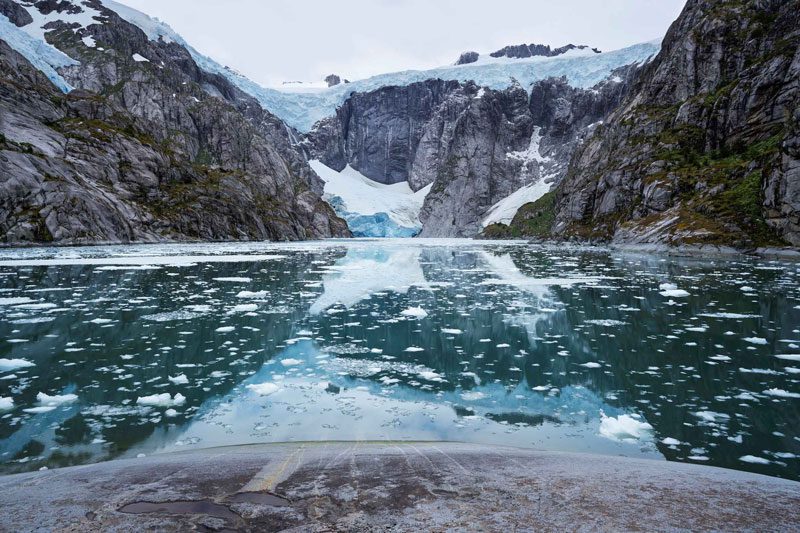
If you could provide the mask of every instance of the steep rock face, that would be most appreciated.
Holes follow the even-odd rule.
[[[77,90],[66,96],[59,92],[22,57],[1,42],[0,161],[0,234],[6,243],[38,242],[83,243],[178,239],[299,239],[349,235],[345,224],[320,197],[323,186],[294,145],[294,132],[223,78],[200,70],[185,49],[175,43],[149,41],[145,34],[93,0],[89,5],[103,14],[104,21],[76,30],[62,22],[50,23],[47,41],[81,62],[60,72]],[[45,9],[74,9],[77,5],[63,1]]]
[[[796,0],[720,1],[690,0],[667,34],[660,55],[644,69],[631,95],[603,128],[577,151],[566,178],[557,191],[554,232],[563,236],[595,237],[623,242],[702,243],[729,244],[744,247],[785,243],[800,245],[800,139],[800,105],[798,89],[800,75],[800,3]]]
[[[430,80],[401,87],[385,87],[369,93],[354,93],[337,111],[336,116],[322,121],[308,137],[313,154],[327,165],[339,171],[349,164],[369,178],[380,183],[389,184],[407,181],[412,172],[413,156],[423,134],[423,128],[438,107],[453,93],[461,90],[461,84],[453,81]]]
[[[472,51],[468,51],[461,54],[459,58],[454,65],[462,65],[469,64],[477,62],[480,56],[479,52]]]
[[[529,95],[518,85],[503,91],[482,91],[459,115],[449,114],[450,121],[438,115],[432,120],[420,146],[414,168],[426,176],[434,175],[433,186],[422,209],[423,237],[461,236],[472,237],[481,232],[486,214],[496,204],[521,188],[543,180],[553,184],[560,183],[575,148],[622,100],[635,69],[627,68],[616,72],[613,78],[588,91],[571,87],[564,79],[550,79],[534,84]],[[412,175],[412,183],[425,183],[421,177]]]
[[[553,49],[549,45],[535,44],[523,44],[507,46],[490,54],[494,58],[504,57],[517,59],[541,56],[542,57],[554,57],[568,52],[574,50],[584,50],[590,47],[586,45],[576,45],[570,44]],[[596,53],[602,53],[597,48],[591,48]]]
[[[33,22],[33,19],[27,11],[13,0],[0,0],[0,14],[5,15],[10,21],[12,23],[18,26],[24,26]]]
[[[473,84],[431,80],[402,87],[391,87],[352,96],[334,117],[321,122],[305,139],[304,144],[311,158],[319,159],[329,167],[340,170],[349,164],[371,179],[383,183],[407,181],[415,192],[432,184],[421,213],[422,236],[474,236],[481,230],[483,219],[490,208],[519,189],[543,179],[552,184],[559,181],[576,146],[587,133],[620,103],[635,71],[632,67],[615,71],[613,77],[590,90],[572,88],[562,77],[536,82],[529,93],[518,85],[497,92]]]

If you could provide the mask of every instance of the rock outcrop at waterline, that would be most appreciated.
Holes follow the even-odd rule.
[[[322,184],[293,145],[293,131],[222,77],[203,72],[179,43],[149,40],[143,32],[93,0],[86,6],[102,13],[103,20],[79,29],[60,21],[48,24],[47,41],[80,63],[59,72],[77,90],[65,95],[23,57],[0,40],[0,239],[7,244],[129,242],[171,240],[289,240],[350,235],[346,225],[321,198]],[[76,4],[61,2],[54,10],[82,9]]]
[[[728,244],[743,247],[788,243],[800,246],[800,3],[796,0],[689,0],[681,16],[672,26],[655,61],[645,67],[636,86],[620,109],[577,151],[564,181],[556,190],[554,234],[562,237],[597,238],[622,242]]]

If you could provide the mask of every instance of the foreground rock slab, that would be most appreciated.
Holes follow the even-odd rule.
[[[800,483],[757,475],[693,465],[623,458],[534,451],[489,446],[446,443],[299,443],[222,448],[128,460],[0,478],[0,529],[12,531],[187,531],[390,531],[663,530],[787,531],[800,529]]]

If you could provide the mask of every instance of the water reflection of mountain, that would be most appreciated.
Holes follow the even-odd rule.
[[[0,396],[12,395],[21,407],[33,407],[38,390],[53,394],[76,390],[81,403],[46,413],[20,416],[20,410],[0,416],[0,445],[6,462],[22,450],[22,456],[49,455],[53,465],[170,448],[176,440],[204,445],[296,439],[421,438],[466,440],[538,446],[535,436],[553,437],[550,447],[598,441],[601,410],[611,417],[636,412],[655,428],[649,440],[669,459],[690,460],[784,476],[792,474],[789,455],[800,452],[797,428],[799,401],[765,396],[766,389],[797,390],[796,378],[774,354],[793,349],[800,317],[797,271],[747,261],[703,262],[604,251],[471,243],[436,244],[391,241],[312,247],[275,262],[168,267],[151,270],[104,270],[84,267],[30,268],[0,279],[10,294],[56,303],[53,309],[0,308],[2,337],[29,341],[0,347],[0,358],[26,358],[38,364],[13,380],[0,380]],[[144,409],[133,404],[139,395],[184,393],[187,399],[174,418],[164,418],[165,409]],[[274,383],[280,391],[263,398],[244,385]],[[678,284],[690,297],[663,296],[660,283]],[[741,456],[769,457],[771,464],[743,464]],[[166,377],[186,374],[189,386],[169,382]],[[66,290],[49,293],[25,292],[42,287]],[[55,318],[49,323],[18,322],[39,318]],[[614,442],[611,454],[627,451]]]
[[[343,251],[331,247],[319,253],[298,254],[281,261],[191,264],[172,268],[71,266],[67,267],[30,267],[19,270],[19,275],[4,277],[3,293],[25,294],[35,305],[30,308],[1,307],[0,338],[27,341],[0,345],[0,358],[29,360],[37,366],[5,374],[0,382],[0,397],[13,395],[18,410],[0,417],[0,455],[3,461],[23,460],[4,465],[7,472],[47,465],[60,466],[113,458],[169,426],[185,424],[208,398],[225,395],[282,348],[281,343],[290,337],[316,295],[313,287],[300,286],[297,280],[318,281],[320,275],[309,273],[312,265],[331,264]],[[163,417],[163,410],[135,404],[138,397],[164,393],[185,395],[185,403],[177,408],[175,417]],[[79,400],[45,413],[22,413],[20,409],[37,407],[37,393],[53,394],[77,393]],[[185,375],[189,384],[172,383],[167,378]],[[226,278],[250,278],[246,283],[217,281]],[[229,334],[217,330],[230,324],[237,329]],[[244,289],[254,294],[244,299],[235,296]],[[257,305],[256,313],[248,307],[238,310],[236,306]],[[27,464],[26,459],[46,458]]]

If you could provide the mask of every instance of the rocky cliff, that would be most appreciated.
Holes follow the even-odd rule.
[[[728,244],[743,247],[789,243],[800,246],[800,92],[800,3],[796,0],[689,0],[682,14],[672,26],[656,59],[645,67],[632,93],[601,129],[576,152],[567,175],[555,193],[553,230],[557,236],[609,239],[619,242],[696,243]]]
[[[84,243],[203,239],[299,239],[349,235],[346,225],[320,197],[323,186],[294,145],[294,132],[226,80],[201,70],[183,47],[174,42],[154,41],[96,0],[82,2],[38,2],[28,7],[44,14],[99,12],[87,25],[56,20],[47,24],[46,41],[78,62],[59,71],[76,90],[64,95],[24,58],[0,40],[0,239],[7,243]],[[4,0],[0,7],[18,27],[29,24],[18,4]]]
[[[435,80],[353,94],[332,118],[322,121],[306,138],[304,144],[311,158],[319,159],[328,166],[340,171],[348,164],[373,180],[382,183],[408,182],[414,192],[432,184],[420,215],[423,237],[470,237],[480,233],[485,218],[493,206],[523,188],[543,180],[557,184],[565,172],[572,153],[584,137],[618,105],[630,84],[634,68],[623,68],[594,88],[587,90],[572,88],[562,77],[538,81],[528,92],[517,83],[504,90],[492,90],[469,83]]]

